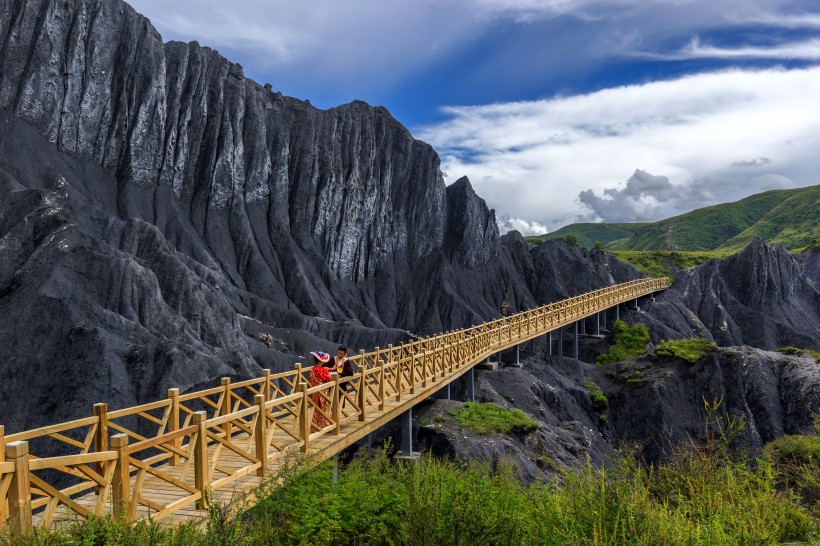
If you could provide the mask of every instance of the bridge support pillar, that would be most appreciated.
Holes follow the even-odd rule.
[[[579,323],[577,320],[574,324],[573,347],[573,358],[578,359],[579,357]]]
[[[332,458],[333,463],[332,474],[332,482],[337,484],[338,480],[338,455],[334,455]]]
[[[634,301],[635,309],[635,311],[639,311],[640,310],[638,298],[636,297]]]
[[[435,398],[439,399],[450,400],[451,398],[451,384],[448,384],[437,391]]]
[[[581,319],[580,323],[581,327],[581,331],[580,334],[582,335],[586,335],[586,318],[582,319]]]
[[[547,333],[548,341],[548,355],[552,357],[553,352],[552,333],[551,331]]]
[[[558,355],[559,357],[563,357],[563,328],[559,328],[558,333],[559,331],[558,342]]]
[[[515,360],[514,362],[509,364],[510,367],[518,368],[522,368],[522,365],[520,361],[520,345],[516,345],[515,348]]]
[[[596,313],[596,335],[598,336],[602,335],[600,334],[601,328],[601,312],[597,312],[599,313]]]
[[[467,401],[475,402],[475,391],[474,368],[470,368],[468,372],[465,375],[467,387]]]
[[[413,451],[412,435],[413,431],[413,421],[412,408],[410,408],[400,416],[401,424],[401,434],[400,451],[394,455],[394,461],[410,462],[416,464],[420,462],[421,454]]]
[[[615,307],[615,319],[616,321],[620,320],[620,311],[619,313],[620,308],[620,304],[617,304]]]

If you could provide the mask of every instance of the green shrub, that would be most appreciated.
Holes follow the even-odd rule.
[[[491,431],[506,433],[513,431],[530,432],[538,429],[538,423],[526,417],[520,409],[508,410],[491,403],[481,403],[467,402],[464,407],[452,411],[451,414],[455,416],[462,427],[467,428],[479,434],[485,434]]]
[[[767,444],[764,448],[764,457],[772,463],[778,474],[778,480],[781,486],[794,490],[806,504],[814,509],[816,514],[820,516],[820,437],[803,435],[786,435]]]
[[[820,364],[820,352],[814,350],[808,349],[803,349],[791,346],[787,347],[781,348],[776,349],[776,351],[786,355],[803,356],[810,356],[814,358]]]
[[[630,327],[622,321],[616,321],[613,326],[612,331],[613,345],[610,346],[608,352],[597,357],[595,363],[599,365],[626,360],[645,354],[645,348],[650,339],[648,331],[645,325],[641,324],[636,324]]]
[[[665,340],[660,342],[655,350],[655,355],[665,357],[678,358],[690,363],[695,363],[716,350],[717,345],[703,338],[691,338],[680,340]]]
[[[585,380],[582,384],[588,391],[592,402],[593,408],[598,411],[606,410],[608,406],[608,400],[599,385],[590,380]]]

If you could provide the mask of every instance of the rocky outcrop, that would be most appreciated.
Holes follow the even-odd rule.
[[[709,422],[716,436],[721,436],[715,421],[728,433],[731,420],[742,426],[730,447],[743,448],[755,452],[765,444],[785,434],[811,434],[814,415],[820,410],[820,364],[811,356],[794,356],[745,347],[721,348],[694,364],[650,356],[610,365],[594,370],[592,374],[602,387],[609,399],[609,423],[615,436],[626,442],[639,442],[648,458],[656,459],[668,453],[672,447],[703,441]],[[705,403],[718,408],[709,414]]]
[[[723,346],[744,345],[770,349],[792,345],[805,348],[820,349],[820,291],[811,276],[816,258],[810,255],[803,258],[793,256],[780,245],[767,246],[759,239],[740,252],[723,260],[714,259],[703,265],[679,272],[672,287],[657,298],[655,302],[644,305],[642,312],[627,314],[628,321],[648,323],[653,339],[669,339],[704,336]]]
[[[636,447],[646,461],[655,462],[671,456],[678,449],[705,445],[707,436],[712,435],[713,448],[737,449],[754,456],[767,443],[786,434],[810,434],[820,407],[820,364],[811,356],[786,355],[745,347],[720,348],[694,364],[652,355],[599,367],[567,358],[545,357],[542,352],[524,359],[524,368],[502,367],[496,372],[477,372],[477,401],[488,402],[507,408],[518,408],[539,424],[537,429],[528,433],[519,432],[478,434],[460,426],[451,413],[464,405],[459,401],[437,400],[416,409],[416,448],[438,455],[489,462],[502,461],[514,465],[525,484],[551,478],[561,466],[567,468],[588,460],[597,465],[606,464],[622,446]],[[600,388],[607,402],[594,402],[589,389]]]

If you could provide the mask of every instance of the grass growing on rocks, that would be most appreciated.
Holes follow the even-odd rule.
[[[696,362],[715,351],[718,345],[703,338],[690,338],[679,340],[667,340],[661,341],[655,349],[655,356],[678,358],[691,364]]]
[[[450,461],[424,456],[418,465],[392,464],[386,451],[353,462],[340,470],[337,483],[332,481],[332,466],[327,462],[305,471],[291,471],[278,478],[281,486],[264,491],[265,499],[248,513],[230,520],[216,508],[207,527],[201,530],[186,526],[175,530],[144,522],[132,528],[106,519],[79,523],[61,532],[41,532],[12,544],[33,546],[58,544],[199,545],[383,544],[406,545],[477,545],[504,544],[537,545],[582,544],[592,545],[627,544],[774,544],[784,542],[817,542],[818,520],[779,479],[777,462],[762,459],[752,464],[716,456],[709,450],[692,448],[678,452],[669,464],[645,467],[627,452],[603,469],[584,464],[560,471],[555,481],[523,487],[511,466]]]
[[[814,350],[808,349],[803,349],[791,346],[775,349],[780,353],[788,355],[801,356],[807,355],[813,357],[820,364],[820,352]]]
[[[589,393],[593,408],[598,411],[606,410],[608,406],[608,400],[606,396],[603,392],[600,386],[599,386],[594,382],[590,380],[586,380],[581,384],[586,388]]]
[[[646,346],[650,339],[648,331],[645,325],[641,324],[636,324],[632,326],[628,326],[625,322],[619,320],[614,323],[612,330],[613,343],[609,348],[608,352],[597,357],[595,363],[599,365],[626,360],[645,354],[646,350]]]
[[[485,434],[492,431],[503,433],[514,431],[528,432],[536,430],[538,426],[537,422],[527,418],[521,410],[517,409],[509,410],[490,403],[481,403],[467,402],[464,407],[456,409],[451,412],[461,426],[480,434]]]

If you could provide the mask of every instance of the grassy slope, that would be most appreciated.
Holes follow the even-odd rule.
[[[529,237],[526,239],[534,244],[539,244],[545,240],[559,238],[571,234],[577,237],[579,245],[586,248],[590,248],[596,242],[600,242],[605,245],[617,240],[630,238],[641,228],[650,224],[640,223],[576,223],[564,227],[554,232],[539,236]]]
[[[813,186],[798,191],[770,210],[759,220],[753,225],[724,243],[720,248],[731,249],[743,248],[756,237],[760,237],[769,242],[779,242],[791,250],[803,249],[812,241],[820,238],[820,186]]]
[[[650,224],[640,230],[629,240],[619,242],[615,248],[625,250],[668,250],[701,251],[715,250],[720,247],[727,241],[752,227],[768,213],[780,205],[799,190],[777,190],[754,195],[740,201],[703,208],[678,216]]]
[[[608,250],[629,251],[681,251],[698,252],[717,251],[723,253],[745,247],[753,238],[760,237],[769,243],[782,242],[789,250],[802,250],[813,240],[820,238],[820,185],[787,190],[774,190],[754,195],[739,201],[704,208],[653,223],[572,224],[552,233],[527,239],[536,244],[544,240],[574,234],[581,246],[590,247],[596,241],[602,242]]]

